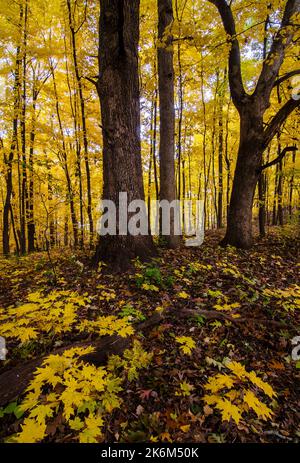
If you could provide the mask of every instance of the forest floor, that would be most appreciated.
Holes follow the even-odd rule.
[[[6,361],[0,362],[0,385],[2,375],[35,358],[48,355],[57,349],[82,341],[93,342],[100,335],[89,328],[86,321],[95,322],[99,316],[108,317],[115,315],[116,319],[102,318],[116,325],[121,318],[126,323],[123,333],[121,327],[99,332],[103,334],[120,334],[140,343],[136,349],[135,358],[131,357],[131,370],[124,368],[121,387],[116,405],[103,415],[102,434],[95,441],[119,442],[300,442],[300,396],[299,392],[300,362],[292,359],[292,340],[300,335],[299,234],[295,227],[288,226],[283,229],[273,228],[264,240],[257,241],[252,250],[242,251],[218,247],[219,233],[208,234],[202,248],[183,248],[179,251],[160,250],[157,258],[145,265],[137,261],[131,270],[123,274],[110,274],[104,265],[95,270],[88,265],[89,259],[81,252],[52,251],[50,263],[47,253],[39,253],[18,259],[0,260],[0,331],[7,341],[8,356]],[[63,417],[58,404],[55,410],[56,417],[50,414],[40,419],[47,424],[47,435],[43,442],[72,442],[77,440],[67,418]],[[14,413],[24,398],[24,392],[6,408],[0,408],[0,441],[21,431],[24,418],[21,413]],[[52,302],[59,301],[55,308],[61,311],[61,300],[69,301],[72,307],[76,306],[76,318],[71,315],[61,330],[51,324],[52,314],[41,320],[43,312],[48,310]],[[21,321],[26,315],[28,297],[31,304],[40,304],[40,308],[31,319],[31,323]],[[14,326],[9,333],[8,307],[16,309]],[[160,322],[147,324],[154,314],[162,315]],[[84,412],[78,410],[78,417],[84,420]],[[129,324],[136,328],[133,335],[128,328]],[[130,353],[119,353],[121,360],[123,354],[129,359]],[[6,335],[1,329],[6,322]],[[35,332],[25,330],[35,326]],[[54,322],[59,326],[60,318]]]

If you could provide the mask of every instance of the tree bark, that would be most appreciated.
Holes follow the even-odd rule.
[[[27,88],[26,84],[27,76],[27,36],[28,14],[28,0],[25,0],[24,7],[23,41],[22,60],[22,88],[20,129],[21,135],[22,164],[22,170],[21,168],[22,176],[21,196],[20,227],[20,240],[21,254],[26,254],[26,228],[28,208],[28,198],[27,171],[26,140],[26,128],[27,106]]]
[[[158,65],[159,87],[160,115],[160,146],[159,150],[160,156],[160,200],[166,200],[171,204],[176,198],[175,161],[175,116],[174,93],[174,67],[173,60],[174,56],[173,45],[173,38],[170,32],[170,28],[173,22],[173,13],[172,0],[158,0],[158,14],[159,18],[158,27],[158,37],[159,41],[158,48]],[[175,236],[175,217],[174,210],[170,211],[170,236],[164,236],[167,243],[170,248],[175,248],[179,246],[180,242],[179,236]],[[181,166],[181,153],[177,165]],[[179,139],[179,152],[181,152],[181,140]],[[181,136],[181,121],[179,121],[180,131],[179,137]],[[179,185],[181,181],[180,174],[180,166],[179,168]]]
[[[11,201],[13,186],[13,162],[16,150],[18,146],[18,127],[20,103],[20,75],[22,60],[20,43],[19,43],[16,50],[16,60],[14,82],[14,102],[12,140],[9,153],[7,157],[5,155],[4,161],[6,168],[6,194],[3,211],[3,254],[8,256],[10,252],[10,241],[9,232],[10,224],[9,219],[10,211],[12,210],[11,205]],[[22,5],[20,5],[19,30],[20,28],[21,30],[24,13]]]
[[[259,176],[258,170],[262,163],[263,147],[263,118],[262,114],[255,114],[256,112],[250,105],[241,112],[240,135],[240,143],[236,168],[234,178],[230,203],[226,236],[221,244],[247,249],[251,247],[253,242],[252,231],[252,212],[254,196]]]
[[[94,264],[101,260],[109,262],[120,268],[128,266],[131,259],[138,257],[145,258],[150,257],[154,252],[153,240],[150,234],[144,236],[140,235],[136,236],[129,235],[128,230],[126,235],[121,235],[118,223],[118,219],[120,211],[119,193],[128,193],[128,202],[145,199],[144,192],[141,157],[140,122],[140,101],[138,63],[139,26],[139,0],[101,0],[100,5],[99,76],[97,87],[100,100],[102,117],[103,151],[103,199],[112,201],[116,206],[117,214],[117,236],[106,235],[101,237],[94,257]],[[127,223],[131,215],[127,213]],[[146,209],[144,220],[147,222]]]
[[[28,253],[34,252],[35,248],[35,232],[34,209],[34,171],[34,150],[36,130],[36,109],[38,94],[36,87],[35,76],[34,74],[34,78],[32,94],[32,117],[30,137],[29,160],[29,170],[30,174],[29,179],[28,214],[27,228],[28,242]]]

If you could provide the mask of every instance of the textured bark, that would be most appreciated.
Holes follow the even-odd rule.
[[[223,201],[224,185],[223,174],[224,176],[223,167],[223,162],[224,140],[224,131],[223,114],[224,96],[224,92],[227,75],[227,70],[225,70],[224,79],[223,83],[221,85],[221,90],[219,93],[218,121],[218,166],[218,196],[217,219],[217,227],[222,229],[223,225]]]
[[[28,0],[25,0],[24,5],[24,15],[22,60],[22,97],[20,126],[22,154],[22,170],[21,168],[22,176],[21,199],[20,222],[20,239],[21,253],[26,254],[26,227],[28,208],[28,188],[27,169],[26,138],[27,99],[26,85],[27,73],[27,42],[28,10]]]
[[[172,0],[158,0],[158,13],[159,17],[158,30],[159,43],[158,50],[159,99],[160,101],[160,146],[159,150],[160,156],[160,200],[166,200],[170,202],[176,200],[175,161],[175,117],[174,94],[174,76],[173,57],[174,55],[172,42],[173,38],[169,31],[173,21],[173,15]],[[170,248],[175,248],[179,246],[180,240],[179,236],[175,236],[174,210],[171,210],[170,219],[170,235],[164,237],[167,243]],[[181,181],[180,177],[181,155],[179,155],[178,166],[179,164],[179,182]],[[180,137],[181,135],[181,120],[179,123]],[[179,140],[180,151],[181,153],[181,140]]]
[[[248,105],[241,114],[240,135],[240,143],[230,202],[227,229],[225,237],[222,243],[224,245],[230,244],[230,245],[246,249],[251,247],[253,242],[252,231],[252,212],[254,196],[259,176],[258,168],[261,167],[263,151],[263,117],[258,110]]]
[[[39,93],[36,87],[35,76],[34,74],[34,79],[32,95],[32,117],[30,137],[29,160],[29,173],[30,171],[29,180],[28,203],[28,219],[27,224],[28,246],[28,253],[35,251],[35,232],[34,209],[34,177],[33,173],[34,167],[34,150],[36,131],[36,109],[38,94]]]
[[[119,214],[119,193],[124,192],[128,194],[128,202],[136,200],[144,200],[144,192],[141,157],[140,122],[140,101],[138,63],[139,24],[139,0],[101,0],[100,13],[99,65],[100,73],[97,88],[100,100],[102,117],[103,149],[103,199],[113,201],[117,208],[117,218]],[[130,260],[136,257],[146,258],[151,256],[154,251],[152,236],[133,236],[129,235],[121,236],[117,225],[117,236],[104,236],[100,238],[94,259],[95,263],[101,260],[111,262],[117,267],[124,267],[129,265]]]
[[[259,206],[259,229],[260,237],[263,237],[262,238],[266,236],[266,178],[264,173],[261,173],[259,177],[258,184]]]
[[[6,169],[6,194],[3,211],[3,251],[4,255],[9,255],[10,251],[10,241],[9,232],[10,226],[9,217],[11,210],[12,212],[11,200],[13,188],[13,162],[18,142],[18,129],[20,102],[20,74],[22,61],[21,50],[21,46],[18,44],[16,51],[16,59],[14,81],[14,102],[12,140],[8,156],[4,156],[4,162]],[[24,13],[23,7],[20,5],[19,29],[21,30]]]

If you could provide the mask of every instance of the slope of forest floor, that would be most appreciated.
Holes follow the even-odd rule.
[[[37,293],[46,297],[58,291],[63,296],[72,292],[87,301],[78,306],[78,318],[72,328],[55,333],[50,329],[37,337],[22,336],[22,322],[7,340],[8,358],[0,364],[0,376],[32,359],[50,354],[56,349],[82,341],[91,342],[100,337],[93,331],[78,330],[78,323],[114,315],[134,327],[144,326],[132,335],[128,330],[129,338],[138,340],[144,352],[151,353],[143,368],[137,367],[132,376],[124,377],[118,396],[120,401],[104,418],[101,437],[97,437],[96,441],[117,442],[300,442],[299,373],[300,363],[292,359],[292,340],[300,335],[299,236],[296,227],[288,226],[283,229],[273,228],[266,239],[258,241],[250,252],[218,247],[219,233],[209,234],[202,248],[183,248],[179,251],[160,250],[158,258],[145,265],[136,260],[132,269],[125,274],[110,274],[104,265],[95,270],[88,265],[89,259],[81,252],[51,251],[51,261],[46,253],[39,253],[18,259],[0,260],[0,329],[9,307],[18,309],[34,293],[33,303],[38,301]],[[71,442],[77,441],[67,422],[61,415],[58,405],[56,418],[48,417],[46,442]],[[2,407],[0,411],[0,439],[5,440],[21,431],[24,418]],[[260,402],[251,402],[251,395],[247,405],[240,403],[245,390],[253,390]],[[214,402],[216,395],[234,405],[228,410]],[[159,322],[147,325],[147,321],[155,314],[165,314]],[[247,385],[243,366],[248,373],[253,372],[252,385]],[[22,392],[17,400],[21,403],[24,396]],[[262,386],[256,378],[263,380]],[[232,368],[227,367],[230,360]]]

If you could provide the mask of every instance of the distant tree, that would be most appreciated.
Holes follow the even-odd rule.
[[[176,198],[175,159],[175,116],[174,93],[173,38],[170,31],[173,21],[173,13],[172,0],[158,0],[158,15],[159,19],[158,26],[158,36],[159,40],[158,49],[158,65],[159,87],[160,115],[160,147],[159,151],[160,159],[160,200],[166,200],[172,203]],[[175,248],[179,246],[180,242],[179,236],[175,236],[175,218],[174,209],[170,210],[170,235],[164,237],[167,243],[170,248]]]

